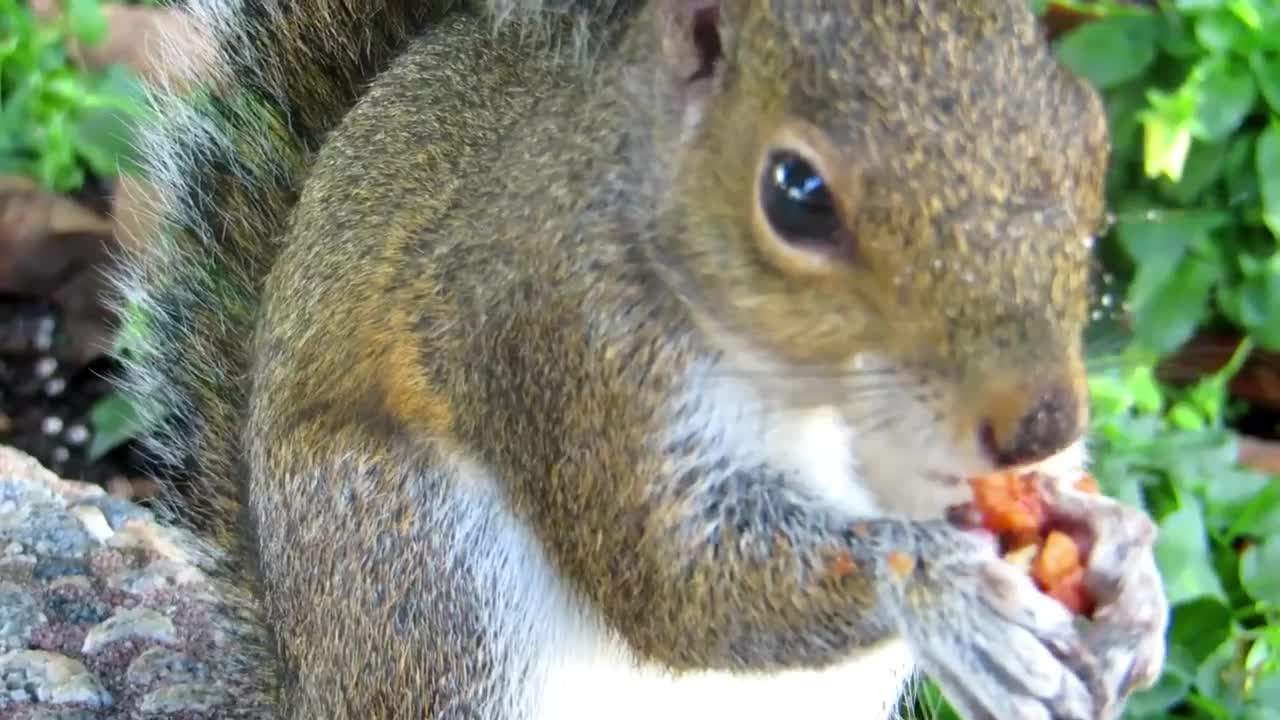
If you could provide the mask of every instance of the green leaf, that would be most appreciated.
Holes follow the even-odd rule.
[[[1272,714],[1268,715],[1264,713],[1255,716],[1272,720],[1280,720],[1280,668],[1274,668],[1257,682],[1254,692],[1255,698],[1259,705],[1258,710],[1266,709]],[[1272,648],[1274,652],[1280,648]]]
[[[1245,279],[1239,287],[1240,297],[1240,315],[1239,320],[1246,329],[1264,334],[1274,326],[1280,323],[1280,273],[1262,273]]]
[[[1280,536],[1273,535],[1260,544],[1251,546],[1242,553],[1240,563],[1240,579],[1242,585],[1252,598],[1275,607],[1280,607]]]
[[[1202,224],[1192,224],[1185,222],[1185,218],[1175,218],[1171,221],[1123,221],[1116,226],[1116,236],[1119,243],[1136,265],[1138,269],[1127,290],[1127,302],[1132,305],[1145,305],[1159,288],[1167,282],[1169,277],[1180,262],[1197,235],[1207,231]]]
[[[1247,67],[1224,58],[1219,58],[1198,67],[1194,74],[1198,92],[1197,119],[1198,138],[1218,141],[1237,130],[1254,105],[1257,95],[1252,72]]]
[[[1273,704],[1265,705],[1256,705],[1246,708],[1240,720],[1280,720],[1280,705]]]
[[[1207,542],[1204,522],[1200,506],[1190,499],[1187,504],[1162,519],[1155,554],[1163,578],[1168,599],[1173,606],[1207,596],[1223,601],[1227,600],[1222,584],[1214,571],[1212,559]]]
[[[1232,539],[1245,535],[1266,536],[1280,533],[1280,485],[1271,478],[1258,472],[1235,468],[1220,470],[1205,487],[1206,508],[1223,534]]]
[[[1157,51],[1156,44],[1158,25],[1153,15],[1112,16],[1083,24],[1067,34],[1058,41],[1057,52],[1063,63],[1099,88],[1108,88],[1140,76],[1154,61]]]
[[[1280,55],[1269,55],[1259,51],[1250,54],[1249,63],[1259,90],[1270,107],[1272,112],[1280,113]]]
[[[66,10],[71,29],[78,39],[88,44],[97,44],[105,38],[107,30],[107,22],[101,6],[99,0],[66,0]]]
[[[1227,152],[1227,144],[1223,142],[1214,142],[1199,141],[1193,142],[1182,166],[1181,174],[1177,182],[1170,183],[1164,192],[1181,205],[1191,204],[1203,193],[1217,182],[1221,176]]]
[[[1203,47],[1217,54],[1225,55],[1234,52],[1252,50],[1258,43],[1258,31],[1251,27],[1235,14],[1227,11],[1219,11],[1203,15],[1196,19],[1195,33],[1198,40]]]
[[[1164,713],[1183,701],[1193,685],[1199,659],[1193,657],[1183,648],[1177,645],[1171,645],[1166,657],[1164,671],[1155,685],[1150,689],[1136,693],[1131,697],[1126,707],[1126,716],[1139,718],[1156,717],[1164,717]]]
[[[1164,284],[1158,287],[1147,303],[1134,309],[1135,335],[1147,346],[1161,353],[1170,352],[1187,341],[1208,314],[1210,293],[1214,284],[1221,276],[1221,268],[1197,256],[1187,255]]]
[[[1179,10],[1188,13],[1199,11],[1218,9],[1224,5],[1225,0],[1176,0],[1175,7]]]
[[[146,422],[136,406],[119,393],[113,393],[98,401],[90,410],[90,421],[94,429],[92,441],[87,454],[91,461],[97,461],[117,447],[134,438],[146,429]]]
[[[1210,702],[1220,711],[1219,717],[1232,720],[1238,719],[1242,699],[1240,669],[1236,667],[1237,641],[1233,638],[1223,643],[1206,659],[1202,662],[1196,673],[1196,687],[1203,695],[1202,700]]]
[[[1192,133],[1195,125],[1198,108],[1198,98],[1188,85],[1173,93],[1166,93],[1156,90],[1148,90],[1146,95],[1149,106],[1136,115],[1142,124],[1144,144],[1144,172],[1147,177],[1165,176],[1176,182],[1180,180],[1184,165],[1192,143]]]
[[[1168,641],[1170,648],[1177,647],[1186,653],[1190,663],[1184,668],[1194,673],[1194,667],[1213,654],[1215,650],[1231,636],[1233,621],[1231,608],[1219,598],[1203,597],[1184,604],[1172,610]]]
[[[1280,120],[1273,120],[1258,138],[1256,149],[1256,169],[1262,201],[1264,222],[1275,238],[1280,241]]]
[[[1257,207],[1260,190],[1255,151],[1259,133],[1241,132],[1229,141],[1229,145],[1224,163],[1223,176],[1229,206],[1242,207]]]
[[[1146,458],[1151,467],[1160,469],[1179,489],[1200,491],[1225,468],[1233,467],[1238,457],[1238,451],[1232,432],[1216,428],[1192,430],[1175,430],[1166,428],[1148,443],[1145,448]]]

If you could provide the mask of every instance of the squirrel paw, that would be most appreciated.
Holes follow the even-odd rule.
[[[1151,687],[1161,674],[1165,655],[1169,608],[1153,552],[1158,529],[1145,513],[1102,495],[1085,493],[1052,483],[1046,483],[1043,492],[1052,513],[1083,528],[1094,539],[1086,566],[1086,583],[1098,603],[1091,625],[1085,632],[1085,640],[1099,662],[1105,686],[1113,693],[1103,711],[1103,718],[1119,714],[1121,704],[1132,692]]]
[[[1056,600],[1042,593],[1024,571],[999,557],[991,537],[959,530],[935,537],[933,561],[923,561],[900,585],[904,634],[915,651],[920,668],[939,684],[955,709],[967,720],[1111,720],[1127,695],[1158,670],[1163,649],[1148,642],[1124,646],[1138,635],[1145,640],[1152,634],[1149,626],[1134,625],[1131,595],[1151,592],[1150,577],[1145,574],[1141,537],[1123,534],[1134,526],[1127,518],[1119,527],[1112,521],[1102,521],[1098,556],[1113,552],[1123,565],[1118,595],[1104,597],[1107,611],[1092,629],[1081,629],[1075,616]],[[1132,552],[1116,552],[1102,546],[1118,542],[1134,546]]]

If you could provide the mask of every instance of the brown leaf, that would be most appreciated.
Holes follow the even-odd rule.
[[[1245,436],[1238,436],[1239,460],[1241,465],[1269,474],[1280,476],[1280,442]]]
[[[106,302],[107,282],[103,276],[114,242],[112,221],[67,197],[43,189],[25,177],[0,176],[0,293],[44,299],[53,302],[61,312],[70,341],[62,356],[65,360],[82,364],[101,354],[110,344],[112,315]]]

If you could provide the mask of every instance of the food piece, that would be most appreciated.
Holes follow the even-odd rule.
[[[1085,567],[1077,566],[1069,573],[1054,584],[1047,586],[1041,586],[1042,591],[1059,602],[1074,614],[1086,617],[1091,617],[1096,604],[1088,590],[1085,580]]]
[[[1020,568],[1025,572],[1030,573],[1040,548],[1034,544],[1029,544],[1025,546],[1008,552],[1004,554],[1004,560]]]
[[[1042,535],[1048,519],[1048,513],[1042,498],[1036,493],[1033,476],[1028,473],[1005,472],[970,480],[976,506],[982,518],[982,525],[1001,539],[1005,551],[1016,549],[1035,542]]]
[[[1077,528],[1056,524],[1049,507],[1036,490],[1037,475],[1030,472],[1002,472],[970,480],[974,495],[974,502],[952,509],[948,514],[954,523],[967,527],[982,527],[993,533],[998,540],[1003,557],[1029,574],[1040,590],[1055,599],[1076,614],[1090,616],[1095,604],[1087,588],[1085,564],[1091,540]],[[1086,472],[1073,484],[1077,490],[1092,494],[1099,492],[1095,479]]]
[[[829,570],[833,577],[840,579],[844,578],[856,572],[858,568],[856,563],[850,554],[842,551],[835,556],[830,563]]]
[[[889,568],[892,573],[900,579],[904,578],[914,570],[915,564],[914,560],[911,556],[901,552],[895,551],[891,551],[887,558]]]
[[[1056,529],[1048,533],[1033,562],[1031,571],[1036,580],[1046,585],[1051,585],[1060,581],[1081,565],[1081,554],[1074,541],[1066,534]]]
[[[1076,481],[1075,485],[1076,489],[1089,494],[1098,494],[1100,491],[1096,480],[1090,473],[1083,473],[1080,478]]]

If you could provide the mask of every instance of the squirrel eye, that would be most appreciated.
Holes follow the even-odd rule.
[[[842,225],[825,181],[810,163],[798,154],[785,151],[776,151],[769,156],[761,182],[762,209],[773,230],[789,242],[797,244],[822,244],[836,241]]]

